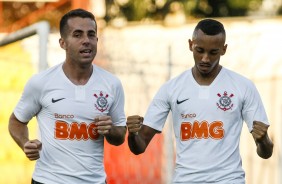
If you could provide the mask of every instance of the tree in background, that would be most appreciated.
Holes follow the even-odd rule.
[[[164,20],[165,16],[170,13],[172,4],[177,3],[181,5],[186,17],[226,17],[243,16],[247,16],[250,11],[254,11],[259,10],[263,0],[106,0],[107,14],[105,18],[106,21],[109,21],[118,17],[122,17],[129,21],[133,21],[152,20],[156,21],[160,20]]]
[[[106,5],[106,14],[104,18],[108,24],[117,19],[121,19],[124,21],[145,21],[149,22],[158,21],[165,21],[167,16],[170,15],[180,14],[186,18],[213,17],[230,17],[241,16],[258,15],[262,16],[275,15],[282,15],[282,0],[104,0]],[[53,3],[51,2],[31,2],[33,1],[26,2],[0,1],[1,4],[0,9],[2,14],[0,22],[2,28],[11,26],[14,23],[27,16],[32,12],[37,10],[44,9],[44,5]],[[33,22],[29,22],[29,24],[42,20],[45,20],[49,21],[52,29],[58,29],[58,22],[57,18],[67,11],[71,9],[71,1],[67,1],[67,3],[54,11],[48,11],[43,15],[33,18]],[[94,4],[96,0],[92,0]],[[270,8],[268,4],[272,4]]]

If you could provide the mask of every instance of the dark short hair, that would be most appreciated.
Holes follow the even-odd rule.
[[[64,15],[63,16],[60,21],[60,34],[62,38],[64,34],[65,34],[68,27],[67,22],[69,19],[77,17],[84,18],[89,18],[94,21],[96,25],[97,25],[95,17],[92,13],[83,9],[75,9],[73,10],[72,10],[68,12]]]
[[[212,19],[207,18],[209,19],[204,19],[199,22],[198,23],[195,28],[194,31],[194,33],[200,29],[202,31],[207,35],[216,35],[222,33],[224,35],[226,35],[224,27],[222,23],[216,20]]]

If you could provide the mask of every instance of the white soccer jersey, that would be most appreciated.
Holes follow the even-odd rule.
[[[165,122],[170,109],[173,117],[173,124],[176,140],[176,163],[173,183],[194,184],[216,183],[217,184],[245,184],[245,174],[243,170],[239,150],[239,141],[244,120],[247,124],[249,131],[251,131],[254,120],[260,121],[269,124],[261,99],[257,90],[253,83],[249,80],[240,75],[225,68],[223,68],[210,86],[200,86],[193,77],[191,68],[177,77],[165,83],[158,92],[151,103],[144,118],[144,124],[157,130],[162,131]]]
[[[96,126],[93,122],[95,117],[103,115],[107,115],[111,116],[114,126],[126,126],[126,120],[124,110],[124,92],[120,80],[108,72],[93,64],[93,72],[87,84],[83,85],[74,85],[65,75],[62,69],[62,63],[51,68],[32,77],[28,82],[25,88],[22,96],[14,111],[15,116],[22,122],[28,122],[32,117],[36,115],[39,126],[42,144],[42,149],[40,153],[40,159],[37,160],[33,177],[36,181],[48,184],[88,184],[93,183],[98,184],[105,183],[106,176],[103,163],[104,143],[104,137],[97,133]]]

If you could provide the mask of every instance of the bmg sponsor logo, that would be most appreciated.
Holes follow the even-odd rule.
[[[79,123],[75,122],[69,124],[69,123],[62,121],[57,121],[55,124],[55,131],[54,133],[55,139],[66,140],[85,140],[85,141],[90,139],[95,140],[99,138],[99,135],[97,131],[97,125],[93,122],[89,124],[88,124],[84,122]]]

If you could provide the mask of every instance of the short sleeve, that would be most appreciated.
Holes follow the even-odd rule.
[[[251,81],[248,87],[244,96],[244,100],[242,112],[243,118],[247,125],[250,132],[252,131],[253,123],[253,121],[259,121],[264,123],[265,124],[269,125],[269,123],[265,109],[258,91],[255,86]]]
[[[120,81],[118,79],[114,86],[113,85],[115,96],[114,102],[109,112],[113,122],[115,126],[126,126],[126,121],[124,109],[124,94],[123,87]]]
[[[150,104],[148,109],[145,115],[143,124],[148,126],[156,130],[161,131],[162,131],[163,128],[167,118],[168,114],[170,110],[169,97],[167,90],[167,83],[161,87],[155,96]]]
[[[40,84],[37,83],[34,75],[27,83],[25,86],[24,90],[21,97],[14,110],[14,113],[18,120],[22,122],[28,122],[39,112],[41,108],[40,101]]]

